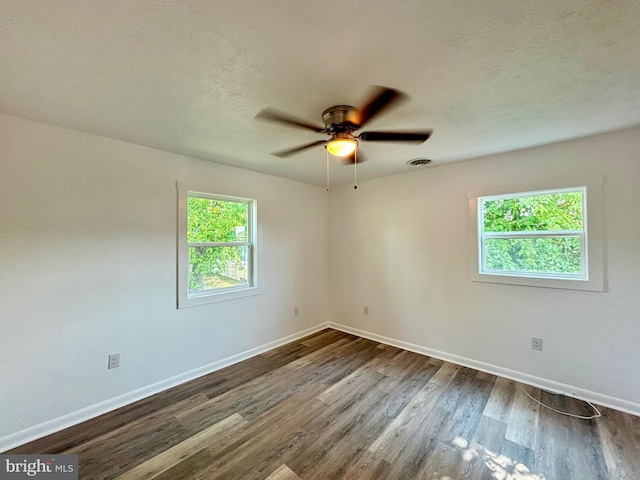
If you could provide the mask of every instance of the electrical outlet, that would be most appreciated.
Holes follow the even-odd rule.
[[[299,307],[297,306],[295,306],[293,310],[293,312],[294,316],[298,316],[299,314]]]
[[[532,337],[531,342],[531,348],[534,350],[542,351],[543,349],[543,342],[542,338]]]
[[[117,354],[110,354],[108,357],[108,369],[118,368],[120,364],[120,353],[115,353]]]
[[[364,315],[368,315],[369,313],[369,307],[364,305],[363,310]]]

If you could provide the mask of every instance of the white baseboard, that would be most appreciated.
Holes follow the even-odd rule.
[[[174,387],[229,366],[314,333],[328,327],[328,322],[315,326],[243,352],[144,387],[84,408],[79,410],[8,435],[0,438],[0,453],[75,425]]]
[[[550,380],[461,356],[387,337],[344,325],[329,322],[328,327],[381,343],[393,346],[467,367],[520,382],[529,385],[583,400],[587,400],[593,403],[635,415],[640,417],[640,404],[573,386]]]

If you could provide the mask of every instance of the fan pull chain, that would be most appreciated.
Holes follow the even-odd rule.
[[[357,147],[354,151],[354,190],[358,188],[357,183],[357,149],[358,151]]]
[[[330,183],[329,168],[330,170],[329,164],[330,166],[329,157],[329,153],[327,149],[326,152],[326,176],[327,174],[326,181],[326,191],[329,192],[330,188]]]

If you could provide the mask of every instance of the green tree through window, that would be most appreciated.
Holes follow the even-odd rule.
[[[479,221],[481,236],[480,249],[481,247],[482,269],[485,273],[500,272],[547,276],[583,276],[585,271],[584,189],[573,189],[562,191],[517,194],[504,196],[480,198],[482,217]]]
[[[250,253],[251,243],[250,206],[248,202],[224,200],[216,198],[189,195],[187,199],[187,242],[189,253],[189,294],[197,294],[208,290],[219,289],[248,285],[250,280]]]

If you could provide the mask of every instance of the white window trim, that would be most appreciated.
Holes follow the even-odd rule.
[[[258,254],[260,244],[258,236],[257,213],[257,200],[227,195],[212,193],[210,188],[195,187],[178,181],[176,185],[178,193],[177,238],[177,308],[184,308],[231,300],[261,294],[261,290],[258,287]],[[190,295],[188,291],[189,247],[187,240],[187,199],[189,195],[200,196],[215,199],[249,203],[249,233],[251,240],[249,250],[249,269],[248,285],[212,290]]]
[[[469,192],[469,240],[470,276],[472,281],[527,286],[604,292],[603,237],[602,212],[602,175],[593,177],[551,181],[543,183],[508,186]],[[582,262],[584,270],[579,277],[561,274],[542,277],[536,274],[529,275],[518,272],[511,273],[503,272],[482,272],[482,259],[480,253],[479,219],[481,214],[478,210],[478,198],[514,194],[540,194],[548,191],[561,189],[574,190],[584,187],[586,195],[584,218],[585,229],[584,236],[585,245],[588,249],[588,257]],[[561,236],[564,232],[552,232]],[[587,252],[586,248],[582,248],[583,255]],[[575,236],[573,232],[564,233]]]

